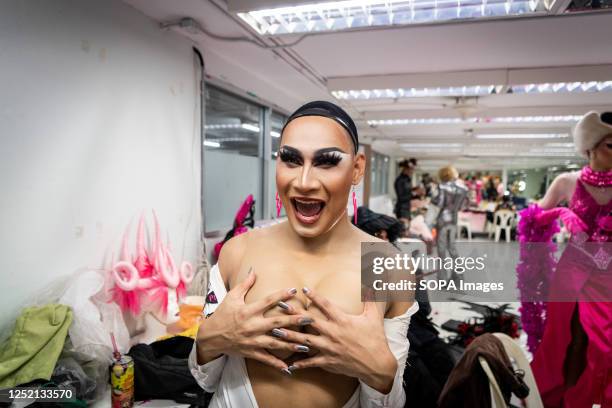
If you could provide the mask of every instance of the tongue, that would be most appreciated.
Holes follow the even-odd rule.
[[[320,202],[311,203],[307,204],[298,202],[296,202],[296,207],[299,213],[307,217],[317,215],[321,209],[322,205]]]

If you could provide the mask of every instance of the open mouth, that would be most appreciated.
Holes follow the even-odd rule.
[[[295,210],[296,215],[299,221],[306,224],[311,224],[317,221],[319,218],[325,205],[324,201],[315,199],[299,198],[292,198],[291,202]]]

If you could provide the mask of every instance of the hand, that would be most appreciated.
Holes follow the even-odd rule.
[[[198,364],[203,364],[216,358],[222,354],[231,355],[237,355],[247,358],[253,359],[287,372],[287,364],[265,350],[303,351],[295,347],[300,345],[278,339],[266,334],[275,328],[302,325],[310,320],[303,320],[304,316],[298,314],[270,317],[263,317],[264,312],[293,297],[296,293],[297,289],[280,290],[254,303],[246,304],[244,300],[246,295],[255,282],[256,276],[251,270],[245,280],[228,292],[224,299],[212,315],[201,324],[197,335],[198,359]]]
[[[575,234],[583,231],[587,231],[588,227],[586,225],[573,211],[568,208],[562,207],[557,207],[552,209],[543,211],[535,218],[538,225],[547,225],[553,222],[555,219],[560,218],[570,233]]]
[[[397,361],[390,351],[384,329],[384,317],[374,301],[368,301],[364,303],[364,311],[359,315],[350,315],[345,313],[327,299],[304,287],[303,292],[321,311],[327,319],[314,319],[310,326],[318,331],[319,335],[303,333],[290,330],[283,330],[285,334],[284,338],[288,341],[314,347],[320,351],[315,356],[294,362],[288,369],[292,371],[310,367],[320,367],[330,372],[358,378],[373,388],[385,394],[391,390],[397,369]]]

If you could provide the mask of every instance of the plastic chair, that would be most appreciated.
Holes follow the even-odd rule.
[[[468,237],[468,240],[471,241],[472,239],[472,233],[470,219],[460,213],[458,214],[457,227],[457,239],[460,239],[462,230],[464,228],[466,229]]]
[[[525,401],[527,408],[543,408],[543,403],[529,362],[523,350],[515,340],[503,333],[493,333],[502,343],[507,354],[510,360],[514,362],[517,368],[523,370],[525,374],[523,380],[529,388],[529,394]]]
[[[505,232],[506,242],[510,242],[510,234],[515,214],[509,210],[499,210],[494,213],[495,242],[499,242],[501,231],[504,230]]]
[[[503,395],[492,370],[484,357],[480,356],[479,355],[478,360],[489,381],[490,390],[491,398],[491,408],[506,408],[507,406],[503,397]]]

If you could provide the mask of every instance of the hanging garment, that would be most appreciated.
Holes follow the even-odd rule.
[[[57,304],[49,304],[42,307],[38,306],[25,308],[17,320],[12,334],[0,348],[0,388],[7,388],[30,382],[36,379],[50,379],[53,373],[55,365],[63,348],[69,328],[72,322],[72,311],[68,306]]]
[[[511,363],[500,340],[488,332],[478,337],[469,345],[461,359],[451,373],[438,401],[439,408],[455,408],[460,407],[471,408],[475,407],[482,408],[491,408],[491,397],[489,381],[479,362],[479,357],[483,357],[493,372],[505,401],[508,405],[512,393],[521,398],[525,398],[529,391],[522,379],[513,371]]]

